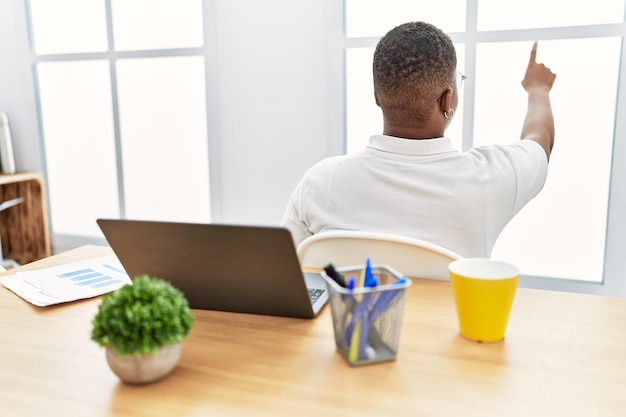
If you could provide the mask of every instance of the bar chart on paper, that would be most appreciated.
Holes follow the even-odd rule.
[[[118,289],[127,284],[133,283],[115,256],[108,256],[87,261],[73,263],[46,269],[24,272],[2,278],[2,284],[21,297],[35,305],[44,306],[98,296]]]
[[[58,279],[66,279],[70,281],[75,285],[79,287],[89,286],[91,288],[101,288],[120,283],[123,280],[113,277],[102,272],[91,268],[86,268],[68,272],[57,275]],[[107,264],[103,264],[102,267],[113,271],[119,274],[125,272],[114,266]]]

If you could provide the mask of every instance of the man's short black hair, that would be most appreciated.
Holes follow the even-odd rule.
[[[410,117],[412,122],[419,126],[424,124],[429,118],[432,112],[434,103],[454,81],[457,62],[455,48],[450,38],[442,31],[433,25],[422,22],[409,22],[392,29],[380,40],[375,50],[373,64],[374,86],[379,104],[388,118],[401,117]]]

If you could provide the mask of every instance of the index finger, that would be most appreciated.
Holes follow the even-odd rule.
[[[536,63],[537,46],[538,44],[536,40],[533,44],[530,55],[530,63]]]

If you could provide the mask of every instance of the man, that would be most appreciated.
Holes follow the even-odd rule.
[[[424,22],[410,22],[393,29],[381,39],[375,50],[373,67],[375,100],[382,110],[384,122],[383,135],[372,136],[368,147],[357,153],[328,158],[310,168],[295,189],[284,214],[282,225],[290,230],[296,245],[309,236],[326,231],[342,229],[392,233],[415,237],[440,245],[466,257],[488,257],[499,235],[513,216],[541,190],[546,180],[548,162],[554,140],[554,125],[549,95],[556,76],[542,64],[536,63],[537,42],[533,45],[527,70],[522,84],[528,95],[528,105],[520,140],[510,145],[475,148],[467,152],[458,152],[444,135],[458,105],[456,53],[451,39],[438,28]]]

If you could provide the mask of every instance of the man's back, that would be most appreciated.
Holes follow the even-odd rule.
[[[326,159],[310,169],[296,189],[283,218],[283,225],[291,230],[296,244],[310,235],[328,230],[341,229],[377,231],[411,236],[432,242],[466,256],[489,256],[499,234],[514,215],[542,189],[547,173],[547,159],[541,147],[533,141],[520,141],[510,146],[484,147],[461,153],[452,148],[450,139],[413,140],[382,136],[372,136],[369,148],[357,153]]]

